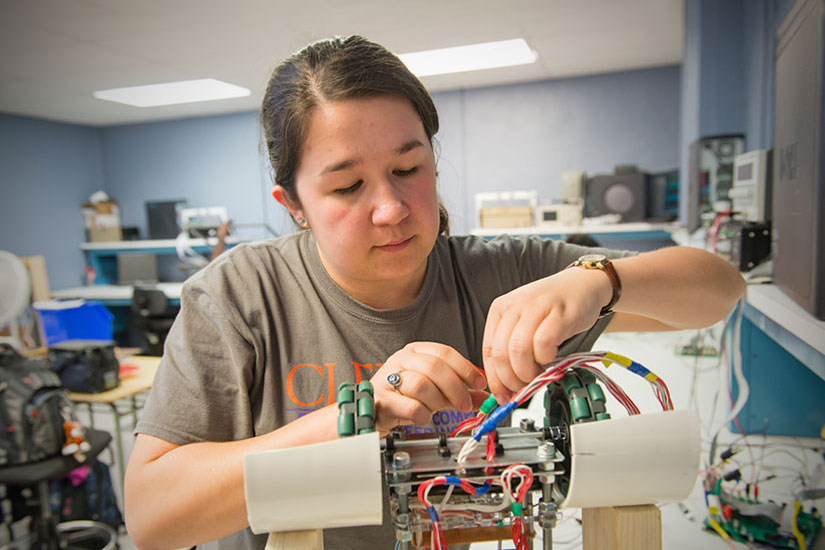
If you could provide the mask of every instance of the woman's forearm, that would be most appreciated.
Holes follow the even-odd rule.
[[[708,326],[722,319],[735,305],[745,290],[745,283],[738,271],[726,261],[708,252],[699,249],[686,247],[670,247],[613,261],[624,288],[621,297],[614,310],[651,318],[676,329],[684,329]]]
[[[162,440],[142,435],[138,437],[130,459],[126,477],[125,506],[128,533],[137,546],[143,550],[187,547],[220,538],[245,528],[248,524],[245,502],[243,476],[243,458],[246,453],[298,446],[337,438],[336,427],[337,407],[330,405],[268,434],[248,439],[230,442],[205,442],[176,446]],[[272,475],[289,475],[274,471]]]

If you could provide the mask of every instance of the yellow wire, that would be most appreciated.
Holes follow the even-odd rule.
[[[712,528],[726,541],[729,541],[730,537],[728,533],[723,529],[715,519],[714,516],[719,511],[715,506],[711,506],[708,508],[709,514],[708,518]]]
[[[794,502],[792,521],[792,531],[796,539],[798,544],[799,550],[806,550],[806,543],[805,538],[803,534],[799,529],[797,521],[799,512],[801,508],[801,504],[799,500]]]

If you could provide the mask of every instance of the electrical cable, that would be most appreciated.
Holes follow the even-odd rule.
[[[732,352],[731,361],[735,377],[738,385],[739,391],[736,402],[730,412],[715,431],[711,441],[711,450],[708,463],[712,464],[714,460],[716,441],[720,432],[732,419],[737,417],[743,408],[749,397],[749,386],[745,378],[742,370],[741,351],[739,348],[739,333],[741,326],[743,303],[741,299],[732,313],[736,319],[733,325],[733,334],[730,336]]]
[[[663,380],[640,364],[624,356],[611,352],[582,352],[559,358],[545,366],[544,370],[514,395],[510,401],[495,408],[483,422],[474,431],[474,435],[465,442],[457,457],[458,465],[465,464],[478,445],[482,437],[497,427],[516,407],[525,403],[540,389],[563,378],[571,369],[580,368],[590,372],[607,387],[609,391],[628,411],[631,415],[640,413],[639,409],[628,395],[603,372],[589,363],[600,363],[605,366],[616,364],[645,379],[650,383],[658,400],[664,410],[673,410],[673,404],[669,390]]]

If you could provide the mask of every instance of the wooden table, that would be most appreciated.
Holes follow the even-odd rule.
[[[94,428],[93,404],[109,405],[114,418],[115,441],[120,473],[121,489],[125,478],[125,465],[121,424],[122,418],[130,412],[136,425],[139,407],[135,398],[139,394],[150,389],[160,361],[160,357],[142,356],[133,356],[121,360],[121,366],[132,365],[137,367],[135,372],[121,379],[121,383],[117,388],[104,392],[92,394],[70,392],[70,397],[73,402],[86,404],[89,409],[91,425]],[[125,400],[129,401],[128,410],[118,409],[118,403]]]

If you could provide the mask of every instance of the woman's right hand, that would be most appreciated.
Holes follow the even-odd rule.
[[[482,371],[450,346],[433,342],[413,342],[390,356],[384,364],[372,377],[375,400],[376,428],[382,436],[397,426],[410,424],[423,425],[429,423],[434,413],[447,408],[452,408],[465,412],[477,409],[489,394],[483,391],[487,383]],[[396,390],[386,378],[393,373],[400,373],[401,381]]]

